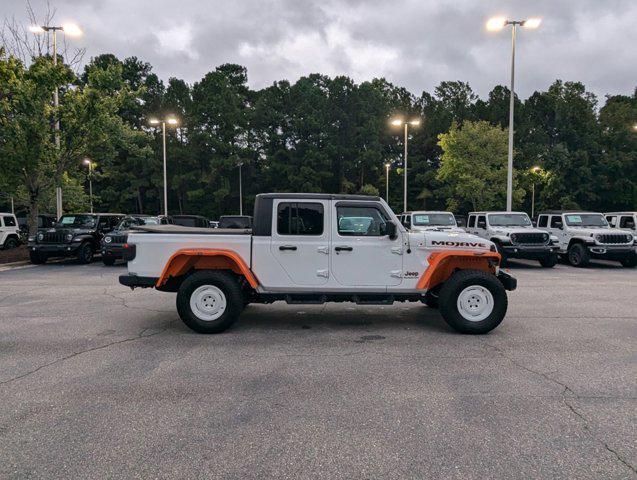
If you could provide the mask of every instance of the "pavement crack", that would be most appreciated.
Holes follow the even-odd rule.
[[[130,342],[157,335],[167,330],[171,323],[168,324],[159,330],[152,333],[146,334],[146,332],[151,328],[144,328],[136,335],[105,344],[74,352],[66,356],[45,364],[39,366],[29,371],[9,379],[0,382],[0,385],[5,385],[24,378],[36,373],[41,370],[50,366],[52,366],[83,354],[105,349],[117,345]]]
[[[107,291],[108,287],[103,290],[103,295],[110,297],[121,302],[121,306],[128,309],[141,310],[158,313],[167,313],[163,310],[158,310],[145,307],[137,306],[132,306],[127,304],[126,299],[123,298],[108,292]]]
[[[503,350],[496,346],[489,344],[484,344],[488,347],[494,350],[504,358],[521,369],[541,377],[550,382],[562,387],[561,398],[563,403],[570,412],[577,417],[582,425],[583,430],[592,438],[598,442],[620,462],[627,468],[631,470],[633,474],[637,476],[637,471],[636,467],[632,465],[605,441],[596,434],[591,427],[589,419],[581,412],[576,408],[570,400],[588,398],[584,396],[579,396],[574,390],[564,383],[552,377],[547,373],[532,369],[522,364],[506,354]]]

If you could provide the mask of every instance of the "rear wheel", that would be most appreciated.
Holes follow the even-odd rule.
[[[177,293],[177,309],[180,317],[185,324],[194,331],[201,333],[219,333],[224,331],[234,323],[244,308],[244,296],[235,275],[226,271],[202,270],[194,273],[184,280]]]
[[[568,260],[571,265],[575,267],[585,267],[589,265],[590,261],[590,256],[585,246],[580,243],[575,243],[568,248]]]
[[[628,257],[629,258],[621,259],[620,261],[623,267],[630,268],[634,268],[637,264],[637,255],[635,254],[634,254]]]
[[[29,251],[30,262],[33,264],[45,264],[48,258],[45,254],[40,253],[36,251],[31,251],[30,253]]]
[[[4,249],[11,249],[16,248],[19,244],[18,239],[14,237],[10,237],[5,240],[4,245]]]
[[[558,257],[557,254],[552,254],[540,259],[539,262],[542,267],[547,268],[552,268],[556,265],[558,261]]]
[[[115,258],[111,257],[102,257],[103,264],[107,266],[112,266],[115,264],[116,260]]]
[[[453,328],[461,333],[474,334],[485,334],[498,326],[502,321],[506,313],[508,304],[506,292],[501,282],[492,274],[477,270],[458,270],[442,285],[439,298],[440,310],[444,320]]]
[[[94,253],[91,244],[87,242],[87,243],[82,244],[78,250],[77,255],[77,259],[79,263],[84,264],[88,264],[92,261]]]

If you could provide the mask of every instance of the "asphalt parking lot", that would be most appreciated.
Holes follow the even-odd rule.
[[[0,272],[0,478],[459,478],[635,478],[637,465],[637,271],[601,264],[582,270],[559,264],[553,271],[521,263],[510,272],[519,279],[518,290],[509,294],[509,314],[502,325],[487,336],[465,336],[451,332],[435,310],[416,304],[364,307],[349,304],[318,306],[250,305],[230,332],[212,337],[192,333],[177,319],[173,294],[144,290],[129,291],[116,282],[124,268],[62,263]]]

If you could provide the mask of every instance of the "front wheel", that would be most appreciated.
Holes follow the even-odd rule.
[[[18,239],[14,237],[10,237],[5,240],[4,247],[7,250],[15,248],[19,245]]]
[[[201,270],[192,274],[184,280],[178,291],[176,303],[179,316],[186,325],[193,330],[200,333],[219,333],[224,331],[234,323],[244,308],[244,296],[235,275],[226,271]]]
[[[492,274],[478,270],[458,270],[442,286],[439,297],[440,311],[444,320],[453,328],[461,333],[472,334],[485,334],[497,327],[503,320],[507,310],[508,302],[506,292],[501,282]]]
[[[589,265],[590,261],[590,256],[587,249],[583,244],[579,243],[575,243],[569,247],[567,252],[568,260],[571,265],[575,267],[585,267]]]
[[[558,261],[558,257],[557,254],[551,254],[539,260],[540,265],[544,268],[552,268],[556,265]]]
[[[77,259],[79,263],[84,264],[88,264],[92,261],[94,253],[91,244],[87,242],[81,245],[77,252]]]

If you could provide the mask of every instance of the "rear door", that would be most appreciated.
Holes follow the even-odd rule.
[[[271,254],[278,262],[289,278],[292,285],[303,286],[319,286],[327,283],[329,276],[329,243],[330,239],[329,218],[329,200],[295,201],[282,200],[275,200],[273,205],[276,221],[272,233],[270,248]]]
[[[350,287],[365,286],[395,286],[402,284],[402,242],[401,231],[393,241],[384,233],[386,224],[391,218],[378,203],[366,202],[334,201],[332,208],[332,231],[330,261],[330,271],[339,284]]]

